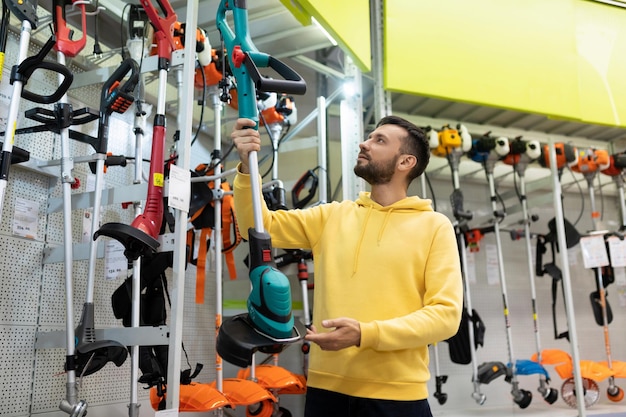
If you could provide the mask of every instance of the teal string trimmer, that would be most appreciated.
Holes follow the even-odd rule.
[[[270,236],[264,229],[262,218],[261,187],[259,176],[257,153],[252,151],[249,155],[249,163],[252,191],[254,227],[249,230],[249,246],[250,250],[249,275],[252,287],[247,303],[248,313],[241,314],[223,321],[217,336],[217,351],[224,360],[240,367],[245,367],[251,365],[253,353],[257,350],[266,353],[277,353],[283,350],[286,345],[300,340],[305,334],[304,327],[294,320],[291,310],[291,293],[289,281],[285,275],[277,269],[274,263]],[[216,21],[227,51],[229,63],[237,83],[238,109],[239,117],[255,120],[258,129],[258,113],[256,92],[272,92],[301,95],[306,92],[306,83],[295,71],[277,59],[258,51],[253,44],[248,31],[248,16],[245,0],[222,0],[218,8]],[[259,67],[269,67],[284,79],[272,79],[263,77],[258,70]],[[232,14],[234,30],[227,23],[227,12]]]

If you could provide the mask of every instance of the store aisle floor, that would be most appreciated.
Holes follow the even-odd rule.
[[[515,406],[509,407],[497,407],[475,408],[464,410],[451,410],[441,409],[433,411],[433,417],[498,417],[517,416],[540,417],[578,417],[578,411],[569,407],[563,403],[556,403],[551,406],[540,403],[538,404],[531,404],[527,409],[521,409]],[[626,404],[610,404],[598,403],[586,410],[586,416],[603,417],[626,417]]]

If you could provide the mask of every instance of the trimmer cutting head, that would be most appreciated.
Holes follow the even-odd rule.
[[[216,340],[216,348],[219,355],[227,362],[240,367],[244,368],[251,365],[253,354],[257,351],[268,354],[279,353],[283,351],[289,343],[293,343],[302,339],[306,333],[306,329],[302,323],[295,321],[295,326],[290,329],[289,337],[282,339],[273,338],[259,331],[256,325],[251,322],[249,313],[244,313],[225,319],[221,325]]]

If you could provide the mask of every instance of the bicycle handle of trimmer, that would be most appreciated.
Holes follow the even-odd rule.
[[[34,72],[38,69],[46,69],[57,73],[63,76],[63,80],[54,92],[48,95],[42,95],[23,89],[21,95],[25,99],[36,103],[45,104],[50,104],[59,101],[69,88],[73,80],[73,75],[68,68],[58,63],[50,61],[45,61],[45,58],[57,41],[53,35],[44,45],[37,55],[24,59],[20,64],[13,67],[11,75],[11,85],[17,80],[22,81],[24,88]]]
[[[139,80],[140,71],[137,62],[131,58],[126,58],[120,65],[104,83],[101,91],[100,110],[99,132],[98,137],[98,144],[96,148],[96,152],[101,153],[106,153],[107,149],[108,128],[109,126],[108,120],[110,115],[114,112],[123,113],[131,106],[134,101],[134,97],[132,94]],[[127,75],[130,77],[122,84],[122,82]]]
[[[233,73],[237,81],[238,107],[240,117],[252,119],[258,123],[258,113],[256,97],[256,89],[266,92],[277,92],[302,95],[306,93],[306,83],[298,73],[282,62],[275,58],[258,51],[249,36],[247,24],[248,17],[245,0],[222,0],[218,8],[216,22],[225,44],[226,48],[229,53],[228,59]],[[279,80],[264,78],[258,71],[258,67],[268,67],[273,69],[285,79]],[[225,15],[228,10],[232,11],[234,24],[237,34],[229,26]]]
[[[85,47],[87,38],[86,23],[86,16],[85,3],[79,0],[54,0],[53,3],[54,14],[53,12],[54,31],[57,38],[55,49],[60,52],[69,57],[75,57]],[[75,2],[81,13],[81,25],[82,35],[80,39],[72,40],[73,34],[73,30],[69,29],[67,25],[66,14],[66,7],[74,5]]]
[[[251,77],[255,84],[257,90],[264,92],[278,92],[288,94],[304,95],[306,91],[306,83],[297,72],[281,61],[269,55],[258,52],[252,52],[244,53],[240,48],[236,48],[233,54],[243,54],[243,62]],[[257,66],[272,68],[285,79],[275,79],[263,77],[259,71]],[[233,60],[236,66],[241,57],[233,56]]]

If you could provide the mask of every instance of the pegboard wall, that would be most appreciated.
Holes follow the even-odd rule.
[[[58,207],[63,194],[59,165],[41,171],[12,166],[0,226],[0,255],[5,261],[0,264],[0,376],[4,382],[0,394],[1,416],[59,415],[59,402],[66,397],[66,376],[64,369],[66,351],[64,347],[36,348],[37,336],[49,332],[64,332],[66,324],[65,268],[62,262],[48,262],[45,255],[63,249],[64,229],[62,211],[50,207]],[[90,416],[104,416],[127,415],[132,384],[137,384],[141,415],[154,415],[149,400],[149,391],[142,385],[132,381],[130,356],[120,368],[110,363],[99,371],[79,380],[79,397],[88,403]],[[183,337],[191,368],[198,362],[205,365],[199,379],[207,383],[214,379],[215,304],[211,301],[203,305],[194,304],[196,267],[190,265],[187,271]],[[100,257],[97,261],[94,295],[96,329],[122,327],[121,321],[114,317],[111,306],[111,295],[133,271],[123,273],[112,279],[105,279],[105,259]],[[112,154],[135,157],[134,108],[123,114],[113,114],[110,119],[108,149]],[[16,135],[15,145],[29,151],[33,161],[52,161],[61,159],[60,136],[49,131]],[[0,131],[5,131],[8,105],[13,92],[9,82],[11,66],[17,61],[19,39],[16,31],[20,22],[12,22],[7,45],[0,89]],[[76,259],[72,265],[74,326],[79,323],[86,294],[88,260]],[[68,96],[74,110],[89,107],[98,111],[102,84],[95,83],[84,87],[69,89]],[[15,234],[17,205],[24,201],[36,208],[35,229],[28,237]],[[127,167],[109,167],[105,176],[105,189],[133,184],[135,160],[129,160]],[[143,153],[136,162],[142,165],[145,180],[148,171],[152,133],[152,102],[143,104],[144,117]],[[126,208],[115,204],[102,207],[100,224],[111,222],[130,223],[134,217],[133,205]],[[72,209],[71,233],[75,249],[82,244],[86,249],[85,215],[91,208]],[[26,89],[48,94],[58,82],[56,74],[45,71],[35,71]],[[40,26],[33,34],[28,56],[36,54],[49,35],[49,13],[39,7]],[[71,192],[74,197],[88,191],[88,184],[93,183],[93,175],[87,163],[74,163],[72,175],[80,181],[80,186]],[[35,107],[52,109],[53,105],[40,105],[21,100],[16,128],[35,127],[39,123],[24,117],[25,111]],[[90,145],[70,139],[70,156],[84,157],[95,153]],[[97,136],[98,120],[71,128],[93,137]],[[208,277],[206,289],[206,300],[215,300],[215,282]],[[176,123],[170,120],[168,124],[166,150],[172,146],[173,131],[168,128]],[[68,58],[67,65],[74,74],[84,71]],[[92,51],[93,41],[89,37],[86,50]],[[187,369],[187,358],[183,355],[181,368]],[[172,286],[171,271],[168,271],[168,285]],[[105,66],[118,64],[119,60],[112,60]],[[100,238],[103,246],[109,238]],[[52,52],[48,59],[55,59]]]

